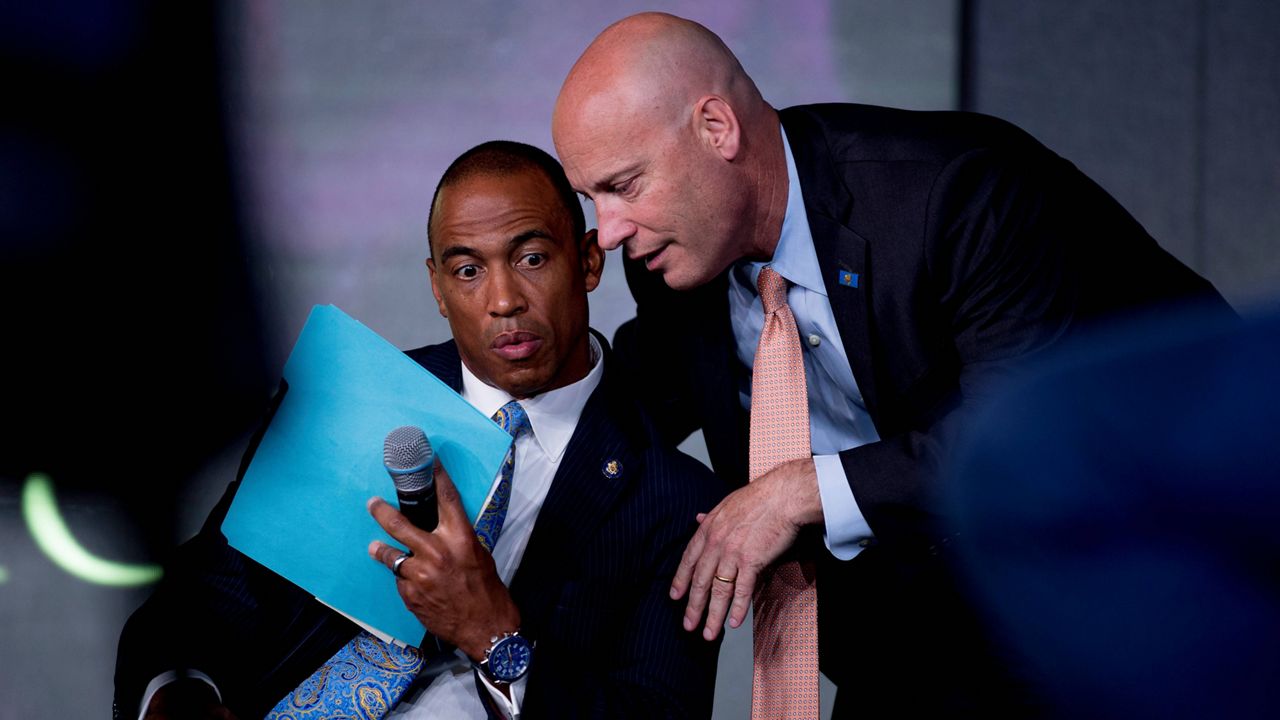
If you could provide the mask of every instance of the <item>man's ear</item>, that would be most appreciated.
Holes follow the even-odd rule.
[[[694,128],[699,138],[727,161],[733,161],[739,152],[741,139],[741,127],[733,110],[726,100],[718,96],[708,95],[698,100],[694,107]]]
[[[433,258],[427,258],[425,262],[429,272],[429,277],[433,295],[437,302],[439,311],[442,317],[448,318],[447,308],[439,287],[437,281],[437,270]]]
[[[598,243],[598,233],[595,228],[586,232],[582,240],[580,256],[584,274],[584,282],[586,291],[591,293],[598,285],[603,271],[605,260],[605,255]]]

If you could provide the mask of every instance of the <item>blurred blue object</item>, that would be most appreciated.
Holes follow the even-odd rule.
[[[968,577],[975,592],[1016,651],[1026,656],[1054,714],[1061,717],[1280,717],[1280,441],[1280,312],[1242,323],[1190,313],[1168,313],[1161,320],[1113,328],[1006,387],[975,421],[947,487]]]

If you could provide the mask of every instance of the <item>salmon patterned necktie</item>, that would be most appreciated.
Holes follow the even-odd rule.
[[[752,719],[817,718],[820,712],[818,652],[817,597],[813,563],[790,561],[776,564],[762,573],[754,598]],[[788,282],[768,266],[760,271],[758,286],[765,319],[753,366],[750,424],[750,478],[752,482],[784,462],[811,456],[807,390],[798,329],[786,299]]]

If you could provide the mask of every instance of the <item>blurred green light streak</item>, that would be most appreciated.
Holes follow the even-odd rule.
[[[108,561],[91,554],[76,541],[57,507],[52,481],[47,475],[35,473],[27,477],[22,493],[22,512],[26,523],[37,545],[52,562],[70,574],[89,583],[119,587],[139,586],[156,582],[162,576],[162,569],[157,565],[134,565]],[[5,579],[0,573],[0,583]]]

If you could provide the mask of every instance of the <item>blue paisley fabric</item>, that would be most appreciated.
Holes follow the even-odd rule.
[[[385,642],[362,630],[355,638],[341,649],[315,673],[282,700],[266,717],[271,720],[380,720],[385,717],[411,683],[424,664],[423,655],[412,647],[401,648]]]

